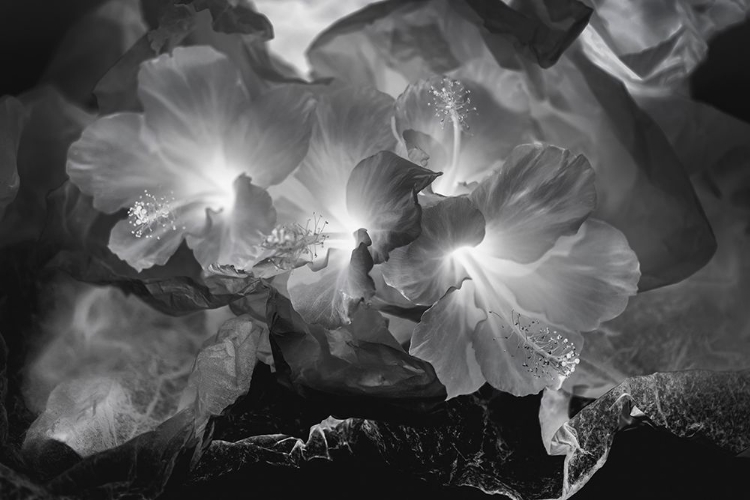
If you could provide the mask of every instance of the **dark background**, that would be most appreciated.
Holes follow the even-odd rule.
[[[582,500],[627,498],[646,499],[732,499],[750,498],[750,459],[738,459],[646,426],[642,426],[617,434],[608,462],[574,498]],[[322,492],[327,498],[400,498],[404,497],[431,498],[481,498],[481,492],[465,488],[441,488],[404,475],[394,469],[370,468],[365,464],[337,464],[316,464],[300,471],[266,466],[256,468],[255,473],[225,477],[222,484],[191,492],[179,491],[180,498],[223,498],[227,492],[241,491],[243,496],[271,495],[275,498],[300,497]],[[0,0],[0,95],[21,93],[35,85],[68,27],[100,0]],[[746,22],[717,36],[711,43],[708,60],[694,73],[692,89],[694,97],[750,123],[750,22]]]

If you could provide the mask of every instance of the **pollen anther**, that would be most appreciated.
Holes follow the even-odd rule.
[[[174,197],[157,196],[144,189],[143,193],[139,198],[128,210],[128,223],[135,228],[130,231],[137,238],[151,238],[155,236],[158,241],[162,236],[154,233],[162,228],[169,230],[177,230],[175,216],[172,210],[172,205],[174,202]]]

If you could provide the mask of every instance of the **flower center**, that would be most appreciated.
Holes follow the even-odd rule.
[[[433,101],[427,104],[434,107],[436,116],[444,128],[446,122],[451,122],[453,134],[453,146],[450,165],[442,179],[439,179],[439,183],[451,190],[457,181],[458,160],[461,147],[461,134],[469,130],[467,119],[470,113],[476,111],[476,107],[471,106],[470,90],[466,89],[460,81],[447,78],[443,78],[440,86],[432,86],[430,90]]]

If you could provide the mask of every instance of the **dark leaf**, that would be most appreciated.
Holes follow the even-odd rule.
[[[525,2],[511,2],[510,6],[501,1],[467,0],[452,0],[451,5],[471,22],[481,28],[482,36],[488,48],[501,66],[505,65],[508,55],[515,51],[525,55],[536,61],[543,69],[552,66],[583,30],[587,25],[593,10],[577,0],[552,1],[544,0],[533,0]],[[511,49],[509,41],[513,44]]]
[[[353,316],[351,324],[332,330],[306,323],[287,299],[272,291],[268,302],[267,316],[277,367],[288,376],[296,390],[307,397],[339,402],[338,412],[362,415],[382,414],[386,411],[408,413],[429,411],[445,399],[445,390],[429,364],[411,356],[402,349],[388,331],[386,323],[377,312],[361,309]]]

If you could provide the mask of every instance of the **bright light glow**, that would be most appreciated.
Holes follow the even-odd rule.
[[[472,257],[473,249],[477,248],[469,245],[465,245],[457,248],[452,251],[449,255],[450,258],[455,259],[460,263],[463,263],[468,258]]]
[[[234,208],[235,196],[234,182],[240,174],[241,170],[230,167],[220,152],[216,156],[207,171],[211,177],[212,182],[215,192],[216,201],[220,206],[219,208],[225,211],[230,211]]]

